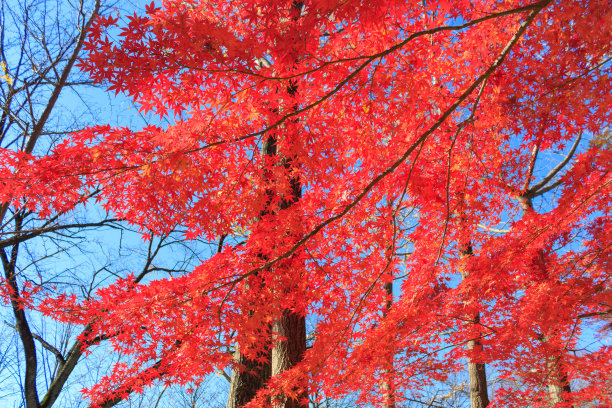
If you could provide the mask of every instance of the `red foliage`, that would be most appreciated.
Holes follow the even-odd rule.
[[[233,341],[243,353],[253,357],[266,346],[270,324],[285,310],[307,310],[317,335],[302,364],[274,379],[254,404],[263,404],[265,395],[305,384],[335,398],[357,392],[363,402],[380,403],[384,363],[393,356],[396,387],[411,392],[460,368],[464,341],[481,335],[484,351],[471,357],[498,365],[504,376],[526,382],[530,390],[499,395],[494,404],[520,406],[546,404],[547,360],[563,361],[570,379],[583,380],[569,399],[612,405],[609,349],[575,355],[571,352],[584,319],[610,312],[610,208],[612,151],[603,144],[581,142],[572,163],[538,188],[534,187],[563,157],[579,133],[586,139],[610,126],[612,99],[611,69],[612,5],[608,0],[527,1],[305,1],[300,18],[291,18],[292,0],[200,1],[166,0],[159,9],[149,5],[146,15],[129,17],[116,43],[104,34],[118,19],[99,18],[87,42],[88,58],[80,64],[94,79],[131,96],[143,109],[169,119],[173,124],[136,130],[98,127],[79,132],[43,159],[3,150],[0,168],[3,185],[0,200],[46,214],[68,209],[98,188],[102,205],[122,218],[159,234],[180,225],[189,228],[187,236],[214,239],[239,229],[250,233],[245,245],[225,248],[186,276],[135,286],[123,281],[98,292],[95,300],[78,304],[70,298],[49,299],[39,308],[68,321],[93,323],[86,342],[110,332],[115,349],[132,354],[134,360],[88,392],[94,400],[139,389],[158,378],[181,384],[232,363],[224,348]],[[290,194],[290,179],[300,177],[303,198],[288,208],[265,212]],[[401,288],[391,310],[382,315],[387,298],[382,284],[401,276]],[[278,156],[261,155],[261,144],[272,132],[278,139]],[[471,242],[476,256],[460,262],[459,243]],[[464,316],[479,312],[480,326],[468,323]],[[460,266],[470,269],[470,275],[457,285]],[[503,235],[483,227],[505,224]],[[536,202],[535,210],[522,206],[527,198]],[[288,92],[293,80],[298,84],[298,93]]]

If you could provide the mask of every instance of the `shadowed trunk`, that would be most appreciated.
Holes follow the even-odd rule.
[[[231,378],[227,404],[227,408],[237,408],[246,404],[252,400],[260,389],[264,388],[271,375],[271,351],[269,347],[258,361],[249,359],[242,354],[237,346],[234,358],[238,365],[233,371]],[[277,151],[276,140],[274,136],[270,136],[263,145],[261,153],[265,156],[276,156]],[[273,211],[270,207],[274,192],[267,190],[268,201],[265,208],[260,215],[263,216]],[[258,279],[259,274],[255,274],[251,279]],[[242,312],[252,314],[252,310]]]
[[[245,358],[237,349],[236,354],[236,359],[242,369],[234,369],[231,379],[227,404],[227,408],[237,408],[242,406],[251,401],[259,390],[263,388],[270,377],[271,372],[271,368],[269,355],[265,356],[265,362],[259,362]]]
[[[274,347],[272,350],[272,375],[276,375],[290,369],[302,360],[306,349],[306,330],[305,317],[293,312],[286,310],[280,318],[274,323],[273,330],[280,339],[276,338],[274,342]],[[308,407],[308,394],[305,385],[295,390],[296,394],[296,398],[287,398],[281,395],[274,402],[274,406],[278,408],[295,408]]]
[[[277,375],[292,368],[302,360],[306,351],[306,328],[305,313],[300,313],[294,310],[286,309],[281,316],[274,322],[273,328],[274,335],[272,353],[271,351],[272,376]],[[308,401],[307,384],[302,384],[295,390],[297,394],[295,398],[288,398],[279,395],[273,405],[277,408],[308,408]],[[281,205],[281,209],[287,209],[301,198],[301,184],[299,178],[293,176],[290,180],[292,195],[288,200],[282,200]],[[287,158],[284,165],[288,168],[292,167],[292,160]],[[285,290],[289,291],[299,290],[296,288],[286,288]],[[295,276],[295,280],[301,280],[302,276]]]
[[[546,363],[548,371],[547,382],[547,386],[549,397],[548,401],[552,405],[561,402],[567,402],[566,397],[565,399],[563,393],[570,393],[571,389],[566,369],[563,365],[561,359],[553,356],[549,356]],[[539,339],[543,342],[547,342],[550,338],[549,337],[542,337]]]
[[[237,350],[235,359],[243,369],[235,369],[232,376],[228,398],[227,408],[238,408],[251,401],[259,390],[264,388],[271,375],[277,375],[292,368],[301,361],[306,350],[306,333],[305,314],[287,309],[274,323],[272,329],[275,334],[273,340],[272,348],[258,361],[247,359]],[[278,395],[273,405],[278,408],[295,408],[308,407],[306,384],[302,384],[297,391],[297,398],[288,398]],[[281,200],[280,209],[287,209],[301,198],[301,184],[298,177],[293,177],[289,180],[291,188],[290,196],[285,199]],[[270,136],[263,147],[263,155],[277,156],[277,146],[275,137]],[[283,158],[283,165],[289,169],[293,166],[293,160],[289,158]],[[261,216],[274,211],[268,207]],[[288,293],[296,288],[285,288]],[[295,92],[296,87],[289,89]],[[302,278],[296,275],[296,279]],[[270,192],[270,197],[274,193]]]
[[[470,392],[470,404],[471,408],[483,408],[488,406],[489,403],[486,374],[486,367],[484,363],[473,362],[471,358],[468,361],[468,369]],[[482,350],[482,346],[479,340],[472,340],[467,343],[467,349],[479,351]],[[478,325],[480,318],[479,313],[474,317],[474,323]]]

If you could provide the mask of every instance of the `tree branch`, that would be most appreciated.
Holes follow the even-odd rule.
[[[537,183],[526,191],[526,196],[529,198],[533,198],[538,196],[551,189],[544,190],[546,191],[541,190],[545,185],[567,165],[572,158],[581,140],[582,132],[580,132],[573,144],[570,150],[563,160],[548,173],[541,181]]]
[[[103,226],[120,220],[116,219],[108,219],[99,222],[79,224],[79,223],[61,225],[57,225],[50,227],[43,227],[25,231],[13,232],[14,236],[4,240],[0,240],[0,248],[3,248],[23,242],[48,232],[53,232],[67,229],[78,228],[82,228]],[[10,233],[2,233],[6,235]]]
[[[25,403],[27,408],[39,408],[39,401],[36,382],[37,366],[37,361],[36,348],[33,337],[20,297],[19,288],[16,277],[16,262],[18,254],[19,245],[13,245],[9,259],[3,249],[0,249],[0,256],[3,266],[6,281],[11,291],[10,296],[10,301],[19,335],[23,346],[23,350],[25,358],[25,380],[24,389]],[[19,215],[15,217],[16,230],[20,230],[23,219]]]
[[[32,132],[25,147],[24,152],[27,154],[31,154],[56,103],[62,90],[67,83],[69,75],[80,53],[86,37],[88,29],[99,12],[101,4],[101,0],[95,0],[94,8],[89,18],[81,28],[81,32],[76,43],[76,45],[62,72],[61,76],[53,90],[43,112],[32,128]],[[9,202],[5,202],[0,205],[0,224],[5,216],[9,206]]]
[[[33,333],[32,337],[40,342],[43,347],[51,352],[56,356],[60,363],[61,364],[65,362],[64,356],[63,356],[59,350],[46,341],[40,336]],[[10,327],[16,330],[18,330],[17,326],[11,324],[5,321],[4,322],[5,324]]]

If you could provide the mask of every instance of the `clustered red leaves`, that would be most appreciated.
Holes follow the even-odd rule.
[[[280,392],[290,396],[306,385],[334,398],[357,392],[362,403],[381,403],[385,361],[394,360],[393,380],[398,390],[412,392],[461,368],[462,356],[496,364],[503,376],[526,383],[528,391],[500,390],[494,404],[513,406],[546,404],[547,360],[560,361],[571,380],[582,380],[567,401],[612,404],[610,349],[571,354],[584,317],[610,312],[610,208],[612,151],[604,145],[581,146],[571,165],[548,184],[558,183],[536,210],[520,208],[529,187],[555,165],[538,158],[532,175],[533,148],[544,158],[566,149],[579,134],[596,134],[609,126],[612,112],[611,66],[612,6],[607,0],[527,1],[305,1],[299,19],[292,15],[292,1],[164,1],[122,24],[120,39],[113,42],[104,32],[119,23],[115,17],[100,17],[92,28],[82,69],[114,91],[129,94],[143,109],[170,119],[171,125],[137,130],[96,127],[75,134],[46,158],[2,150],[0,200],[45,214],[68,210],[98,188],[101,205],[126,220],[159,234],[184,225],[188,236],[215,239],[237,228],[250,231],[246,243],[211,257],[187,276],[137,285],[122,281],[98,292],[95,299],[80,303],[68,298],[47,299],[38,308],[61,319],[91,325],[85,344],[107,335],[116,349],[134,358],[88,392],[94,402],[138,390],[156,380],[184,383],[232,363],[225,346],[234,341],[245,355],[255,359],[267,345],[271,323],[286,309],[306,312],[316,327],[316,338],[301,364],[273,379],[252,406],[261,405]],[[297,176],[303,185],[302,198],[289,208],[277,209]],[[387,312],[383,283],[401,276],[401,292]],[[260,147],[270,134],[276,135],[278,156],[263,156]],[[464,342],[480,336],[483,351],[465,351]],[[470,242],[475,256],[460,260],[460,243]],[[477,226],[503,224],[509,232],[501,235]],[[479,326],[465,318],[476,313],[482,316]],[[401,245],[412,249],[410,256],[398,255]],[[470,274],[457,284],[461,269]],[[287,92],[293,82],[299,91]]]

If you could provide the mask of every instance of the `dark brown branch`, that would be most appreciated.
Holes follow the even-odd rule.
[[[19,288],[16,277],[16,263],[19,250],[19,245],[14,245],[11,250],[10,259],[7,256],[4,249],[0,249],[0,256],[3,266],[6,281],[11,291],[10,296],[10,301],[14,316],[19,336],[22,343],[25,359],[25,371],[24,392],[26,408],[38,408],[39,401],[38,397],[36,381],[37,367],[37,359],[35,342],[21,301]],[[15,218],[16,230],[20,230],[23,219],[22,216],[18,215]]]
[[[209,143],[203,146],[189,150],[183,151],[184,155],[230,142],[237,142],[264,135],[283,124],[284,122],[293,117],[301,114],[319,105],[328,100],[363,70],[373,62],[390,54],[404,47],[412,41],[420,37],[431,35],[441,32],[448,31],[457,31],[462,30],[489,20],[509,15],[525,12],[531,10],[537,13],[553,0],[544,0],[526,6],[491,14],[481,18],[470,21],[460,25],[439,27],[414,33],[404,40],[385,50],[375,54],[339,60],[326,63],[312,70],[285,77],[265,77],[265,79],[276,80],[284,80],[296,78],[319,70],[325,66],[337,63],[366,60],[341,81],[330,91],[315,101],[302,108],[291,111],[260,131],[256,132],[230,140],[225,140]],[[239,71],[242,73],[254,75],[257,74]],[[480,84],[480,80],[476,85]]]
[[[495,13],[490,13],[483,17],[472,20],[462,24],[437,27],[416,32],[400,42],[385,50],[375,54],[346,58],[342,58],[335,60],[326,62],[314,68],[294,74],[286,76],[268,76],[255,72],[236,69],[204,69],[187,65],[180,64],[181,68],[192,69],[209,73],[220,73],[229,72],[253,76],[267,80],[272,80],[281,81],[294,79],[308,75],[316,72],[331,65],[366,60],[365,65],[359,66],[358,71],[362,69],[370,63],[395,51],[402,48],[414,39],[425,36],[447,31],[460,31],[475,25],[494,19],[506,16],[543,8],[550,1],[544,0],[524,6]],[[259,62],[265,64],[271,64],[266,60],[260,57]],[[354,72],[352,75],[358,73]]]
[[[98,222],[90,223],[78,223],[61,225],[57,225],[50,227],[43,227],[25,231],[13,232],[14,236],[4,240],[0,240],[0,248],[3,248],[20,243],[41,235],[45,233],[75,228],[81,228],[96,227],[103,226],[120,220],[117,219],[109,219]],[[6,235],[11,233],[2,233]]]
[[[46,393],[39,406],[41,408],[48,408],[52,407],[60,393],[64,387],[65,383],[77,364],[84,351],[84,348],[80,341],[77,340],[68,352],[64,361],[60,366],[57,374],[53,379]],[[85,334],[91,330],[92,325],[87,325],[81,334]]]
[[[612,309],[609,309],[609,310],[602,312],[594,312],[582,314],[577,316],[577,319],[581,319],[593,317],[597,317],[608,316],[608,315],[612,316]]]
[[[559,173],[570,161],[572,159],[581,140],[582,132],[577,136],[570,150],[563,160],[556,166],[539,182],[527,190],[527,194],[529,198],[533,198],[542,194],[545,192],[550,190],[551,188],[543,189],[549,181]]]
[[[58,81],[41,116],[34,126],[24,151],[28,154],[32,152],[49,116],[57,101],[62,90],[66,84],[73,67],[78,58],[89,28],[94,19],[98,14],[100,7],[100,0],[96,0],[93,10],[88,20],[81,29],[81,32],[76,42],[76,45],[67,63],[62,72],[61,76]]]
[[[76,340],[67,355],[64,363],[60,365],[60,369],[50,385],[46,394],[40,404],[40,408],[49,408],[53,405],[64,386],[67,380],[87,347],[95,345],[114,336],[115,335],[106,333],[95,337],[84,344],[80,341]],[[134,283],[138,283],[149,273],[158,268],[151,268],[151,264],[163,246],[164,238],[161,238],[155,249],[153,249],[153,239],[149,243],[147,260],[138,276],[134,277]],[[93,324],[89,323],[82,331],[79,337],[83,338],[92,330]],[[119,403],[122,399],[113,399],[104,403],[109,405],[101,405],[109,408]]]
[[[527,175],[525,181],[523,185],[523,191],[527,191],[529,189],[529,185],[533,176],[533,173],[535,168],[535,164],[538,156],[539,150],[539,144],[537,144],[533,147],[532,154],[532,155],[528,169]]]
[[[40,342],[43,347],[48,350],[55,355],[60,363],[60,364],[65,362],[64,356],[63,356],[59,350],[46,341],[40,336],[32,333],[32,337]],[[5,321],[4,323],[8,326],[16,330],[18,330],[17,326],[11,324]]]

